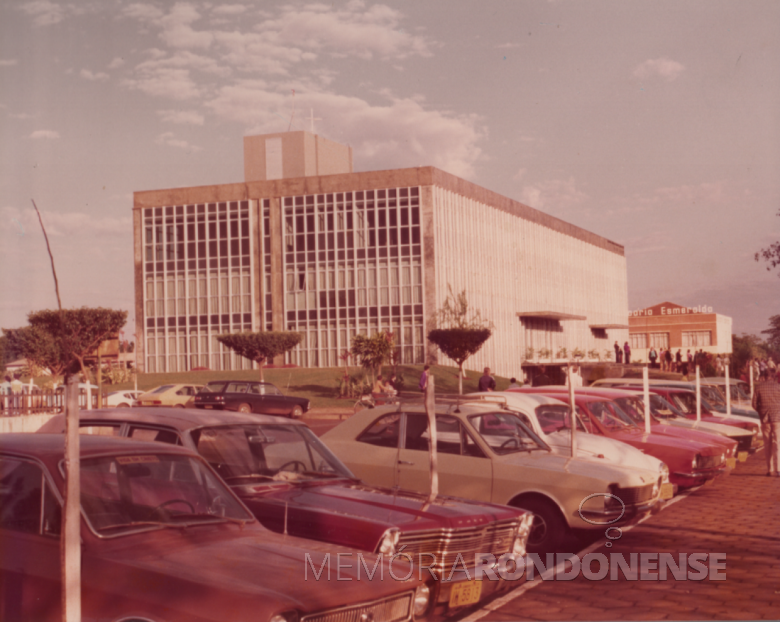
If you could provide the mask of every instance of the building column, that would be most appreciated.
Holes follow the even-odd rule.
[[[423,316],[424,321],[423,330],[425,341],[425,363],[436,363],[431,345],[427,340],[427,334],[435,325],[435,320],[437,308],[436,303],[436,272],[435,249],[434,210],[434,199],[433,186],[420,186],[420,211],[422,246]]]

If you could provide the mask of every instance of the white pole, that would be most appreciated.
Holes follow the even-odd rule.
[[[81,618],[81,558],[80,535],[80,471],[79,426],[79,394],[78,379],[75,375],[65,376],[65,418],[66,422],[65,445],[65,472],[66,476],[65,509],[63,516],[61,547],[62,573],[63,579],[62,586],[63,622],[79,622]]]
[[[643,381],[644,403],[644,409],[645,431],[646,435],[651,433],[650,404],[649,383],[649,372],[647,366],[643,366]]]
[[[568,367],[568,375],[569,395],[571,411],[571,456],[572,458],[576,457],[577,450],[576,443],[576,421],[577,423],[576,409],[574,391],[574,386],[572,380],[572,369],[570,364]]]
[[[754,393],[754,381],[753,368],[752,361],[751,360],[748,364],[749,370],[750,392],[750,396],[752,400]]]
[[[430,493],[427,502],[429,504],[435,500],[438,494],[437,444],[437,434],[436,419],[434,377],[431,373],[428,378],[427,385],[425,391],[425,409],[428,415],[430,447],[430,470],[431,480]]]
[[[696,365],[696,377],[695,381],[696,397],[696,406],[697,422],[701,422],[701,397],[700,374],[700,370],[699,365]]]
[[[727,413],[727,417],[731,415],[731,407],[730,384],[730,373],[729,366],[727,363],[725,366],[725,381]]]

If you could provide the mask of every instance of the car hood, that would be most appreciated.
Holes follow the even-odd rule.
[[[629,466],[656,472],[659,472],[661,461],[655,457],[645,454],[636,448],[625,443],[614,439],[578,431],[576,437],[577,455],[583,459],[598,460],[605,460],[614,464]],[[555,452],[561,455],[569,456],[571,447],[571,431],[567,429],[546,435],[545,439]]]
[[[677,417],[673,419],[665,419],[660,423],[678,427],[715,433],[731,438],[740,437],[746,435],[750,435],[749,431],[732,426],[703,420],[699,422],[682,417]]]
[[[558,472],[562,475],[567,474],[599,480],[605,483],[616,483],[622,487],[631,487],[642,486],[656,482],[659,476],[658,469],[652,470],[630,467],[578,457],[573,459],[553,452],[541,451],[517,452],[497,457],[496,462],[504,466],[530,467]]]
[[[357,481],[341,480],[339,482],[327,483],[316,482],[302,485],[277,487],[260,485],[239,487],[235,489],[244,501],[250,504],[252,500],[264,500],[287,504],[289,511],[301,508],[311,512],[374,524],[382,530],[395,526],[405,531],[431,529],[454,529],[483,525],[499,520],[518,518],[516,512],[499,505],[473,502],[463,499],[441,496],[437,497],[433,503],[427,504],[427,496],[413,492],[373,487]]]
[[[613,437],[624,442],[640,443],[649,447],[654,447],[695,452],[704,456],[717,455],[723,452],[723,448],[708,443],[704,443],[690,439],[684,439],[668,435],[653,433],[647,434],[642,431],[638,430],[625,430],[617,432]]]
[[[277,610],[297,609],[306,613],[384,597],[414,588],[417,582],[413,579],[408,582],[394,581],[384,567],[385,580],[368,580],[365,572],[358,573],[356,551],[257,529],[245,535],[233,534],[229,537],[198,537],[199,528],[195,526],[182,535],[176,530],[170,530],[151,541],[128,536],[126,544],[137,543],[107,556],[113,565],[119,565],[146,577],[156,577],[172,591],[186,589],[193,593],[203,590],[252,601],[257,606],[272,603]],[[336,576],[336,556],[341,553],[340,581]],[[366,563],[373,567],[374,557],[366,552]],[[325,570],[318,581],[315,576],[322,566]],[[398,576],[405,576],[406,572],[395,571]],[[327,578],[329,566],[331,583]]]

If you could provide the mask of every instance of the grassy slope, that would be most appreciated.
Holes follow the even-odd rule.
[[[337,397],[339,380],[343,374],[343,368],[290,368],[288,369],[265,369],[264,374],[265,380],[276,385],[285,393],[309,398],[315,408],[351,407],[355,400],[340,399]],[[242,370],[240,371],[209,371],[174,373],[140,374],[138,378],[138,388],[145,390],[164,384],[183,383],[206,384],[209,380],[228,379],[259,379],[259,371]],[[457,393],[458,389],[457,368],[436,366],[432,368],[437,393]],[[400,365],[397,374],[405,380],[404,391],[417,391],[419,379],[422,372],[422,365]],[[480,372],[467,371],[468,378],[463,381],[464,393],[476,391]],[[133,388],[133,382],[113,385],[105,385],[105,391],[110,391]],[[495,376],[498,390],[503,389],[510,383],[508,379]],[[358,367],[351,367],[350,372],[354,376],[362,372]],[[385,375],[392,369],[386,365],[382,370]]]

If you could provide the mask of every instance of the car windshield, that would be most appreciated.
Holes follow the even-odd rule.
[[[633,421],[616,403],[604,401],[605,402],[591,402],[587,405],[590,412],[594,417],[608,429],[614,431],[637,427]]]
[[[681,416],[681,412],[660,395],[650,393],[650,401],[651,411],[656,417],[667,418]]]
[[[198,458],[182,455],[144,453],[82,459],[80,480],[82,509],[91,528],[100,536],[115,536],[137,530],[229,521],[250,522],[253,518],[219,479]]]
[[[706,386],[701,386],[701,395],[714,404],[721,405],[725,405],[725,401],[718,390],[714,387]]]
[[[625,397],[614,400],[622,412],[628,415],[632,422],[644,425],[644,403],[643,399],[637,396],[638,397]],[[651,414],[653,414],[652,401],[651,403]]]
[[[355,478],[348,468],[305,426],[286,424],[244,424],[201,428],[192,431],[190,435],[199,454],[208,461],[229,484],[237,485],[261,481],[298,481],[327,478]]]
[[[199,392],[204,393],[213,392],[218,393],[222,392],[225,386],[226,382],[210,382],[205,386],[200,388]]]
[[[565,430],[570,430],[571,426],[570,407],[562,404],[546,404],[538,406],[535,410],[536,416],[540,427],[545,434],[549,434]],[[582,412],[578,407],[577,426],[578,431],[586,432],[582,419]]]
[[[469,417],[469,421],[474,429],[496,454],[501,455],[526,451],[529,452],[537,450],[550,450],[549,446],[521,421],[519,417],[513,413],[503,412],[494,412],[486,414],[473,415]]]
[[[174,385],[163,385],[151,391],[150,392],[150,393],[155,394],[163,393],[164,392],[172,388],[173,388]]]

